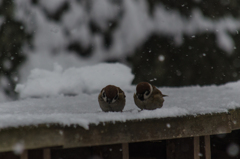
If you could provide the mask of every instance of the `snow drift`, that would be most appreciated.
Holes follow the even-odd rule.
[[[32,97],[45,97],[61,95],[77,95],[81,93],[91,93],[98,92],[107,85],[112,84],[126,89],[130,86],[132,81],[134,77],[131,73],[131,69],[124,65],[118,63],[114,64],[109,64],[103,63],[97,65],[84,67],[80,68],[71,68],[64,70],[60,65],[56,64],[54,66],[54,70],[50,71],[41,69],[36,69],[32,70],[30,75],[27,80],[25,84],[18,84],[15,90],[19,93],[21,98]]]

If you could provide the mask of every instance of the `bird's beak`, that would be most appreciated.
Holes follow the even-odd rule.
[[[107,98],[107,103],[110,104],[112,103],[112,100],[109,98]]]
[[[143,95],[142,94],[138,94],[137,96],[139,100],[143,101],[144,99]]]

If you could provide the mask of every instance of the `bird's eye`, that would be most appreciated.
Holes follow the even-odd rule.
[[[106,96],[105,92],[104,91],[102,95],[104,99]]]

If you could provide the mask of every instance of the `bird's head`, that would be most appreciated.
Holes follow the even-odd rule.
[[[146,100],[152,93],[153,89],[151,84],[147,82],[140,82],[136,87],[136,94],[138,99],[142,101]]]
[[[112,85],[110,85],[106,86],[106,87],[102,89],[102,92],[101,90],[103,100],[109,104],[116,102],[116,100],[117,100],[119,96],[119,92],[116,86]]]

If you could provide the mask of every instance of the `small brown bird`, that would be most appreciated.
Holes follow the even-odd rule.
[[[101,108],[104,112],[110,112],[108,111],[117,112],[121,112],[124,108],[126,100],[125,97],[126,97],[125,94],[120,88],[113,85],[109,85],[103,88],[98,96],[98,101]]]
[[[159,108],[161,108],[163,105],[164,99],[162,98],[168,95],[163,95],[161,91],[156,88],[155,86],[150,84],[151,83],[145,82],[140,82],[136,87],[136,95],[134,92],[134,101],[137,106],[138,107],[142,110],[144,109],[149,110],[153,110]]]

